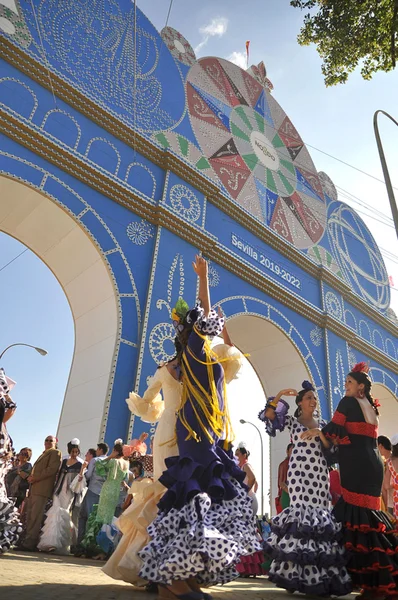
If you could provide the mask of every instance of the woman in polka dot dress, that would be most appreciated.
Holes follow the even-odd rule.
[[[317,400],[311,383],[304,381],[302,390],[298,393],[292,389],[282,390],[274,399],[270,399],[265,409],[258,416],[266,425],[268,435],[275,436],[277,430],[283,431],[285,427],[289,429],[294,446],[289,463],[288,482],[290,505],[273,519],[271,527],[272,534],[265,543],[265,552],[273,558],[268,579],[291,592],[298,591],[302,593],[316,595],[344,595],[350,592],[352,588],[350,578],[344,565],[346,561],[344,549],[339,543],[341,527],[332,516],[330,509],[329,481],[327,462],[324,454],[330,445],[321,431],[325,423],[316,419]],[[281,399],[282,396],[296,396],[297,409],[293,418],[287,414],[289,407],[288,403]]]
[[[225,379],[222,364],[211,349],[208,337],[221,334],[225,320],[211,310],[208,283],[208,268],[205,260],[197,255],[193,267],[199,279],[199,297],[202,305],[190,310],[187,304],[183,315],[174,314],[173,318],[181,348],[178,358],[181,368],[182,394],[181,405],[177,415],[176,434],[179,456],[166,458],[166,469],[158,480],[168,489],[159,503],[159,515],[147,530],[152,540],[139,554],[143,564],[140,574],[142,578],[159,584],[159,594],[161,598],[188,600],[209,600],[210,595],[202,592],[199,587],[228,582],[239,576],[236,566],[241,556],[251,554],[261,549],[256,533],[250,498],[243,483],[245,474],[228,455],[219,442],[223,439],[228,450],[230,432],[225,390]]]

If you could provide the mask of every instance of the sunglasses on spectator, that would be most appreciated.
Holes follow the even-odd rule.
[[[45,442],[49,442],[51,443],[55,441],[53,438],[47,438],[46,437]]]
[[[24,452],[20,452],[20,455],[23,456],[27,457],[30,455],[28,453]]]

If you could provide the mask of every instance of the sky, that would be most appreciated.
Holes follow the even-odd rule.
[[[244,66],[246,40],[250,40],[250,65],[265,61],[268,75],[274,86],[273,95],[288,115],[306,143],[318,171],[325,171],[342,191],[339,199],[347,201],[346,191],[391,218],[387,194],[383,184],[323,154],[321,150],[378,178],[383,179],[372,127],[373,113],[381,108],[397,118],[398,70],[387,74],[379,73],[370,81],[364,81],[358,72],[351,75],[347,84],[331,88],[325,88],[321,71],[321,61],[314,46],[300,47],[296,40],[304,14],[290,6],[289,0],[253,0],[249,3],[221,0],[203,0],[199,3],[191,0],[173,0],[168,24],[181,32],[195,49],[198,57],[213,55],[225,58]],[[18,410],[8,426],[17,448],[27,445],[33,449],[35,458],[41,451],[46,434],[55,433],[72,359],[74,343],[73,321],[67,300],[55,277],[38,257],[28,250],[3,270],[6,264],[25,249],[20,242],[0,233],[0,270],[8,291],[2,295],[2,325],[1,347],[20,341],[43,347],[49,352],[45,358],[28,348],[13,348],[2,358],[2,365],[17,384],[12,395],[18,404]],[[377,222],[374,215],[366,218],[367,209],[350,199],[349,204],[360,211],[380,247],[395,256],[395,260],[385,259],[388,274],[392,276],[396,287],[391,291],[392,305],[398,315],[398,242],[390,220],[388,225]],[[380,127],[394,185],[398,188],[398,174],[395,168],[398,158],[398,129],[385,118]],[[147,0],[139,5],[159,31],[165,26],[170,3],[165,0]],[[259,383],[248,383],[255,376],[249,367],[240,379],[241,391],[236,393],[237,399],[245,385],[251,385],[254,406],[261,405],[264,397]],[[254,435],[242,426],[238,425],[237,438],[252,439]]]

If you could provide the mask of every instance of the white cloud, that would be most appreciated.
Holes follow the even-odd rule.
[[[194,49],[197,55],[203,47],[207,44],[210,38],[215,36],[222,37],[226,33],[228,25],[228,19],[224,17],[220,17],[212,19],[210,23],[205,26],[201,26],[199,30],[203,37],[200,43]]]
[[[224,17],[219,17],[221,18],[216,18],[212,19],[210,23],[205,26],[200,28],[200,33],[205,36],[217,36],[221,37],[226,33],[228,25],[228,19]]]
[[[227,60],[233,63],[246,70],[247,66],[247,63],[246,54],[247,53],[234,51],[227,58]]]

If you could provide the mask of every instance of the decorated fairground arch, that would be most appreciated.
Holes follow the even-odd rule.
[[[391,309],[388,279],[382,256],[364,222],[352,208],[340,201],[330,177],[318,172],[299,133],[276,100],[263,64],[244,70],[220,57],[197,58],[188,40],[170,26],[158,32],[132,0],[31,0],[0,0],[0,228],[26,244],[53,270],[69,299],[75,324],[75,353],[59,426],[60,444],[77,435],[87,446],[102,438],[109,442],[141,433],[146,424],[131,421],[125,399],[132,388],[142,393],[156,364],[173,354],[170,310],[180,295],[193,303],[197,287],[189,263],[199,248],[209,260],[212,299],[225,311],[235,344],[249,355],[267,395],[310,377],[317,390],[323,415],[326,419],[344,392],[344,376],[355,361],[368,360],[376,387],[385,398],[384,422],[398,422],[397,319]],[[272,448],[272,475],[283,453],[283,437]]]

